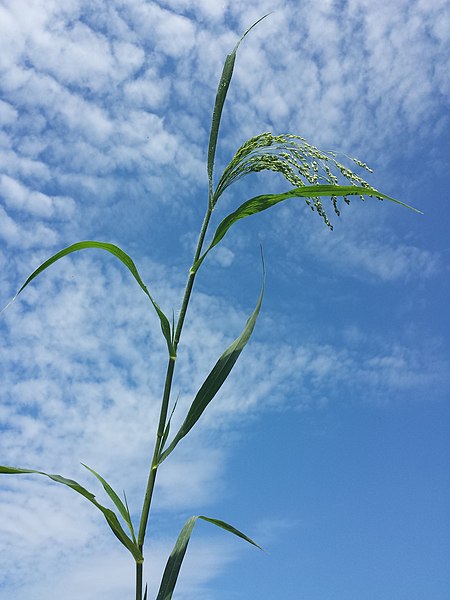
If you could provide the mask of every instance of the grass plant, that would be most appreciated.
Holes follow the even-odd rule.
[[[171,435],[171,418],[176,405],[171,400],[172,386],[180,341],[196,276],[208,254],[219,244],[232,226],[240,220],[257,214],[287,200],[301,199],[322,218],[327,227],[332,227],[321,198],[330,197],[332,209],[339,217],[338,198],[349,204],[352,196],[361,198],[372,197],[393,202],[417,210],[374,189],[360,176],[338,161],[336,153],[321,151],[298,135],[263,133],[250,139],[239,148],[215,184],[214,165],[222,112],[233,73],[238,48],[243,39],[260,20],[243,35],[225,61],[215,100],[210,132],[207,161],[208,189],[206,200],[206,211],[188,276],[181,307],[176,321],[167,317],[149,291],[130,256],[113,244],[97,241],[82,241],[69,246],[54,255],[34,270],[19,290],[16,297],[39,275],[55,262],[72,253],[88,249],[99,249],[111,254],[124,264],[147,297],[156,313],[167,348],[167,368],[153,453],[150,460],[146,489],[138,527],[134,524],[125,494],[122,500],[103,477],[87,465],[83,465],[99,482],[109,497],[114,509],[101,505],[93,494],[74,480],[38,470],[0,465],[0,474],[40,474],[68,487],[84,497],[102,513],[115,536],[130,553],[135,563],[135,600],[147,600],[147,589],[143,582],[144,545],[158,470],[197,423],[229,375],[252,334],[260,311],[264,290],[264,276],[259,298],[240,335],[221,355],[195,396],[179,430]],[[246,175],[264,170],[280,173],[291,187],[282,193],[260,195],[247,200],[220,221],[209,245],[205,248],[205,240],[213,210],[220,210],[220,198],[227,189]],[[191,516],[183,526],[165,567],[156,600],[168,600],[172,598],[183,561],[195,524],[200,519],[225,530],[258,547],[257,543],[225,521],[201,515]],[[350,159],[358,169],[370,171],[366,164],[356,159]]]

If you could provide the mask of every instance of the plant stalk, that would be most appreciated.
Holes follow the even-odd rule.
[[[146,533],[150,509],[155,484],[159,458],[162,448],[162,440],[166,424],[176,357],[169,357],[162,400],[157,434],[147,484],[141,516],[138,537],[138,544],[142,553]],[[193,287],[196,273],[189,272],[189,276],[187,281],[180,311],[174,335],[174,348],[176,353],[187,311]],[[197,261],[200,256],[213,209],[211,200],[212,196],[211,186],[210,186],[208,206],[201,229],[194,257],[193,264]],[[142,600],[142,564],[136,564],[136,600]]]
[[[143,577],[142,579],[143,571],[143,564],[141,563],[136,562],[136,600],[142,600],[142,585]]]

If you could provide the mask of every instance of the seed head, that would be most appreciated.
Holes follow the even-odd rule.
[[[214,205],[226,188],[239,179],[250,173],[266,170],[280,173],[293,187],[301,187],[305,185],[329,184],[336,185],[343,183],[363,187],[371,187],[365,180],[346,166],[337,161],[337,153],[332,151],[324,152],[307,142],[305,138],[291,134],[274,135],[268,131],[248,140],[238,150],[224,171],[217,185],[214,195]],[[319,197],[304,200],[307,204],[321,216],[328,227],[332,228]],[[366,163],[354,158],[346,157],[360,168],[372,172]],[[336,196],[332,196],[331,200],[335,214],[340,215]],[[348,197],[343,197],[345,203],[350,204]]]

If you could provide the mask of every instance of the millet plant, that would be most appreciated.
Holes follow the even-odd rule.
[[[158,317],[167,348],[167,368],[153,453],[151,459],[138,529],[135,528],[125,494],[123,501],[105,479],[91,468],[84,465],[101,484],[115,507],[115,511],[99,503],[94,494],[72,479],[32,469],[4,466],[0,466],[0,474],[41,474],[72,489],[83,496],[102,513],[115,536],[131,554],[135,562],[135,600],[147,600],[147,586],[143,586],[144,545],[158,470],[196,424],[227,378],[252,334],[262,303],[264,283],[255,307],[240,335],[221,355],[195,396],[178,432],[171,436],[171,419],[177,403],[170,398],[180,340],[196,276],[204,260],[237,221],[259,213],[287,199],[303,199],[309,207],[320,215],[326,225],[332,228],[321,198],[329,197],[335,213],[339,216],[338,201],[339,196],[349,205],[351,196],[369,196],[410,207],[374,189],[363,179],[338,161],[335,153],[321,151],[298,135],[263,133],[250,139],[239,148],[216,183],[213,175],[217,143],[222,112],[233,72],[238,47],[245,36],[262,18],[243,35],[225,61],[216,96],[211,125],[207,158],[208,190],[206,196],[206,210],[177,319],[167,317],[149,291],[130,256],[114,244],[97,241],[81,241],[61,250],[43,263],[31,274],[19,290],[16,297],[41,273],[58,260],[72,253],[86,249],[101,249],[113,255],[125,265],[149,300]],[[226,189],[248,173],[271,171],[281,174],[291,186],[283,193],[259,195],[248,200],[222,219],[206,248],[205,239],[213,212],[220,207],[219,200]],[[165,567],[156,600],[171,600],[192,532],[197,520],[201,519],[219,527],[257,546],[255,542],[231,525],[219,519],[199,515],[190,517],[183,526]],[[351,159],[359,169],[370,171],[366,164],[356,159]]]

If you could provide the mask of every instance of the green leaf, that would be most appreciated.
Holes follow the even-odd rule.
[[[144,594],[144,596],[143,600],[147,600],[147,595],[148,587],[147,583],[145,589]]]
[[[69,487],[86,498],[102,512],[107,522],[114,534],[119,540],[131,553],[137,562],[143,562],[143,556],[136,543],[127,536],[122,527],[115,513],[111,510],[98,503],[94,495],[75,481],[56,474],[49,474],[38,470],[24,469],[6,466],[0,466],[0,474],[40,474],[50,478],[54,481],[65,485]]]
[[[161,453],[158,464],[161,464],[173,450],[181,439],[185,437],[199,419],[220,388],[223,384],[234,366],[241,352],[249,340],[254,328],[261,306],[264,290],[264,280],[257,304],[253,312],[247,321],[244,329],[240,335],[225,351],[220,357],[198,392],[193,401],[186,417],[181,427],[168,447],[165,451]]]
[[[226,58],[217,91],[213,113],[208,150],[207,169],[209,181],[212,182],[212,178],[217,141],[221,117],[224,104],[233,73],[237,50],[240,44],[244,38],[256,25],[271,13],[268,13],[255,22],[242,36],[237,43],[233,50]]]
[[[170,431],[171,420],[175,411],[178,402],[179,396],[178,396],[175,402],[169,417],[166,424],[161,441],[161,449],[163,449],[166,442],[168,438]]]
[[[104,489],[113,502],[116,507],[124,520],[128,526],[134,542],[136,542],[136,540],[132,522],[128,507],[124,505],[120,498],[114,490],[102,476],[101,476],[91,468],[83,463],[80,464],[90,471],[101,483]]]
[[[202,519],[219,527],[241,538],[260,549],[263,549],[251,539],[237,529],[225,522],[200,515],[191,517],[185,524],[181,531],[166,565],[158,594],[156,600],[171,600],[181,567],[194,526],[198,519]]]
[[[30,282],[35,279],[38,275],[58,260],[74,252],[85,249],[101,249],[110,253],[119,259],[129,270],[141,288],[150,300],[159,317],[162,331],[167,343],[170,356],[175,356],[175,351],[172,342],[171,329],[170,324],[167,318],[150,294],[146,286],[141,278],[135,265],[131,258],[116,245],[110,243],[87,240],[79,242],[69,246],[60,251],[44,262],[30,275],[9,304],[11,304]]]
[[[134,533],[134,529],[133,529],[131,516],[128,504],[126,494],[124,489],[123,491],[125,506],[126,510],[128,519],[127,522],[128,524],[128,520],[131,524],[130,531],[132,535],[133,540],[136,544],[136,538]]]
[[[418,210],[406,204],[388,196],[370,187],[348,186],[344,186],[327,184],[325,185],[318,185],[304,186],[290,190],[288,192],[277,194],[266,194],[255,197],[245,202],[232,213],[223,219],[217,228],[213,238],[208,248],[203,254],[194,264],[191,268],[192,273],[196,272],[210,250],[220,242],[232,225],[241,219],[261,212],[287,199],[296,197],[303,198],[310,198],[326,196],[339,196],[360,195],[373,196],[381,199],[385,199],[410,209],[418,213],[423,214]]]

